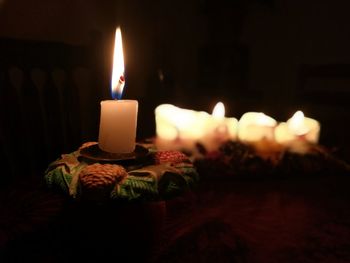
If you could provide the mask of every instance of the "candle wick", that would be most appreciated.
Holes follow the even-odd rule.
[[[115,87],[114,88],[113,97],[118,100],[122,98],[125,82],[125,79],[123,75],[120,75],[119,79]]]

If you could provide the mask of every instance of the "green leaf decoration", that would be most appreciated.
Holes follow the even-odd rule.
[[[139,199],[151,199],[157,197],[158,193],[157,188],[157,184],[154,178],[149,177],[143,178],[145,177],[129,176],[128,176],[126,180],[121,184],[117,186],[117,191],[112,192],[112,195],[111,195],[113,199],[126,199],[130,200]]]
[[[161,179],[158,184],[158,189],[161,195],[166,198],[176,195],[185,190],[188,190],[188,187],[187,182],[184,177],[180,174],[168,172],[166,172]]]
[[[81,164],[74,168],[74,172],[75,171],[72,178],[71,183],[69,186],[69,194],[74,198],[76,198],[78,193],[78,186],[79,178],[79,174],[84,167],[86,167],[86,165],[85,163],[81,163]]]
[[[69,190],[69,186],[72,180],[72,175],[65,173],[65,171],[60,167],[58,168],[53,170],[46,174],[45,179],[49,187],[56,187],[62,190],[67,193],[69,193],[68,188]]]
[[[140,164],[133,167],[128,166],[128,176],[120,183],[116,185],[114,189],[110,194],[110,198],[116,200],[155,200],[166,199],[181,193],[192,188],[198,182],[199,178],[198,174],[192,163],[188,162],[154,164],[150,166],[148,161],[147,164]],[[54,187],[71,196],[77,198],[84,194],[80,189],[79,178],[80,171],[89,164],[79,159],[80,154],[79,150],[71,153],[62,155],[61,158],[51,163],[45,173],[45,178],[46,184],[50,187]],[[150,153],[155,153],[156,149],[148,146]]]

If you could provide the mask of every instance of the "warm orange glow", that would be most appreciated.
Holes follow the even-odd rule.
[[[304,115],[302,111],[297,111],[288,122],[288,126],[291,131],[296,135],[303,135],[309,132],[309,130],[305,124],[305,119]]]
[[[218,118],[223,118],[225,115],[225,108],[223,103],[222,102],[218,102],[214,108],[212,114],[213,117]]]
[[[123,91],[124,85],[124,60],[123,51],[122,40],[121,31],[119,27],[116,29],[115,40],[113,59],[113,63],[112,78],[111,85],[112,93],[112,97],[120,99]]]

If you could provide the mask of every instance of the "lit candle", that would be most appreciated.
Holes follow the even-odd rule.
[[[203,137],[209,124],[210,115],[203,111],[197,111],[186,109],[180,108],[170,104],[163,104],[158,106],[155,110],[156,126],[156,133],[158,137],[163,139],[170,140],[180,139],[187,140],[198,140]]]
[[[202,111],[197,111],[180,108],[170,104],[164,104],[160,105],[155,109],[156,131],[156,144],[159,149],[186,149],[190,150],[194,148],[196,143],[200,143],[204,145],[208,151],[216,149],[223,141],[236,138],[238,119],[225,117],[225,109],[223,103],[219,102],[214,108],[212,114]]]
[[[236,118],[230,117],[225,117],[225,108],[223,103],[222,102],[218,102],[214,108],[212,114],[214,122],[215,133],[220,133],[218,134],[225,137],[225,139],[235,139],[237,135],[238,120]]]
[[[115,42],[113,60],[113,65],[111,89],[113,100],[106,100],[101,102],[100,126],[99,129],[99,148],[104,151],[114,153],[129,153],[134,151],[135,147],[138,105],[138,101],[134,100],[121,100],[122,95],[125,82],[124,77],[124,62],[123,53],[121,32],[120,28],[117,28],[115,36]]]
[[[268,116],[261,112],[250,112],[243,114],[238,123],[238,137],[241,141],[252,142],[257,142],[264,139],[264,140],[273,141],[274,139],[274,129],[277,123],[276,120]]]
[[[201,140],[205,134],[209,126],[209,122],[211,115],[203,111],[196,111],[182,108],[169,104],[162,104],[157,106],[155,110],[156,132],[157,137],[156,140],[157,147],[160,149],[179,149],[184,148],[189,149],[193,147],[195,143]]]
[[[228,140],[236,138],[237,129],[237,125],[238,121],[234,118],[229,118],[225,117],[225,107],[222,102],[218,102],[213,109],[212,113],[208,121],[207,128],[205,135],[201,138],[200,142],[204,145],[207,151],[213,151],[217,150],[222,143]]]
[[[178,116],[181,109],[173,105],[169,104],[163,104],[156,107],[155,112],[156,132],[157,138],[158,138],[171,141],[176,139],[179,138],[179,120]]]
[[[278,125],[275,130],[275,138],[278,143],[283,144],[288,144],[295,141],[301,141],[313,143],[317,143],[319,139],[320,129],[320,123],[312,118],[305,117],[302,111],[297,111],[287,122],[283,122]]]

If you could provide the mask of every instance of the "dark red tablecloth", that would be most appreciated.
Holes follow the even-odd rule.
[[[109,262],[110,257],[116,261],[163,262],[324,262],[350,262],[350,177],[329,175],[320,177],[290,178],[255,180],[202,180],[194,191],[171,200],[151,203],[115,204],[106,204],[102,206],[92,206],[83,203],[77,204],[68,199],[61,199],[54,195],[40,191],[18,192],[17,199],[9,198],[14,195],[1,194],[1,223],[0,227],[3,239],[0,249],[0,258],[44,262],[64,262],[96,260],[100,262]],[[5,224],[5,212],[15,214],[16,220],[10,220]],[[7,210],[10,200],[17,205],[11,207],[18,212]]]

